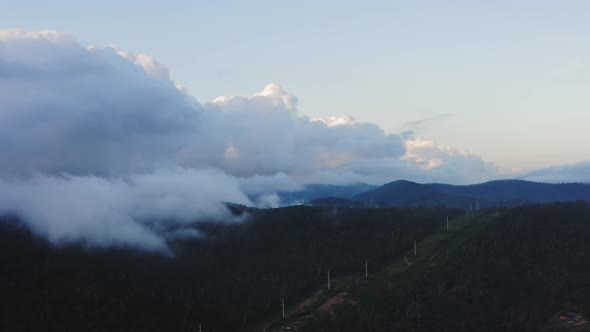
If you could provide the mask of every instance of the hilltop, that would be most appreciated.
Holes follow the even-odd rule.
[[[574,183],[558,184],[541,183],[519,180],[500,180],[471,185],[454,185],[434,183],[430,184],[420,184],[408,181],[398,180],[368,191],[355,195],[352,199],[359,201],[365,206],[370,207],[415,206],[443,206],[467,210],[479,208],[516,206],[531,203],[568,202],[566,201],[590,200],[590,185]]]

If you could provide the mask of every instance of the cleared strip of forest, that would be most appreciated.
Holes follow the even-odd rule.
[[[267,332],[288,330],[301,331],[310,331],[320,326],[327,319],[331,319],[333,312],[342,306],[354,306],[358,303],[362,304],[393,288],[405,287],[411,285],[417,274],[423,273],[426,269],[435,268],[445,263],[449,255],[464,242],[484,229],[485,225],[498,214],[482,211],[482,212],[458,217],[449,221],[449,230],[443,230],[428,236],[417,244],[415,253],[413,245],[404,255],[397,258],[382,270],[371,274],[367,277],[355,275],[336,278],[331,281],[333,286],[329,291],[325,286],[317,290],[312,294],[287,311],[285,318],[277,317],[266,322],[262,330]]]

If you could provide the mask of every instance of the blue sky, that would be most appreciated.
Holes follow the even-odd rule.
[[[1,27],[31,30],[50,29],[72,33],[83,43],[102,45],[113,44],[132,52],[150,54],[170,68],[172,78],[189,89],[201,103],[220,95],[251,94],[262,89],[268,82],[276,82],[299,98],[299,111],[312,117],[349,114],[361,121],[376,123],[391,133],[410,129],[443,145],[467,149],[498,165],[502,171],[523,170],[590,160],[590,98],[587,91],[590,86],[590,43],[590,1],[578,1],[320,1],[143,1],[73,1],[5,1],[0,12]],[[407,123],[432,118],[416,126]]]

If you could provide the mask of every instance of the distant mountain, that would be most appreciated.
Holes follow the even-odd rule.
[[[499,206],[513,206],[532,203],[563,202],[581,200],[590,200],[590,185],[574,183],[560,184],[553,184],[541,183],[519,180],[499,180],[474,185],[420,184],[402,180],[398,180],[384,185],[378,188],[357,195],[352,198],[367,206],[377,206],[381,207],[398,206],[434,206],[441,205],[449,207],[468,209],[474,208],[477,202],[480,208]]]
[[[362,203],[358,201],[350,199],[334,197],[330,197],[326,198],[322,198],[313,200],[308,202],[308,205],[314,206],[327,207],[354,208],[359,208],[363,207]]]
[[[277,193],[282,203],[298,203],[303,204],[321,198],[339,198],[350,199],[360,193],[375,189],[377,186],[360,183],[349,185],[337,185],[315,184],[306,185],[304,190],[295,192],[281,192]]]
[[[400,180],[391,182],[377,188],[354,196],[353,199],[361,202],[366,206],[386,205],[387,206],[404,206],[416,200],[424,197],[434,192],[434,190],[425,185],[403,180]]]
[[[555,184],[534,182],[519,180],[498,180],[480,184],[463,186],[456,186],[441,184],[429,184],[427,185],[441,192],[452,194],[459,194],[472,197],[477,197],[485,200],[496,201],[521,200],[525,199],[530,202],[539,203],[584,200],[590,200],[590,185],[575,183]]]

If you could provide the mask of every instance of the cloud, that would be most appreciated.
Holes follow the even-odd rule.
[[[135,55],[127,52],[114,46],[111,47],[118,52],[117,53],[125,58],[138,65],[141,66],[147,75],[152,78],[163,81],[170,81],[170,77],[168,68],[158,62],[156,59],[149,55],[145,54],[141,54]],[[95,47],[90,47],[90,49],[95,49]]]
[[[141,172],[151,172],[165,167],[218,168],[229,174],[242,177],[283,173],[290,176],[303,177],[358,161],[403,158],[407,153],[407,137],[394,134],[387,134],[378,125],[360,122],[349,116],[336,116],[312,119],[300,114],[297,108],[297,98],[277,84],[270,84],[261,91],[250,96],[224,96],[201,105],[169,79],[169,70],[152,57],[144,54],[134,55],[115,47],[83,46],[70,35],[50,31],[34,32],[7,30],[0,35],[0,174],[28,176],[38,173],[49,174],[95,175],[109,177],[120,177]],[[431,166],[440,166],[436,159]]]
[[[452,117],[453,115],[454,114],[447,113],[443,113],[434,116],[425,118],[418,120],[407,122],[400,126],[400,130],[404,131],[411,130],[415,130],[422,129],[424,128],[426,124],[440,120],[446,119]]]
[[[220,97],[203,105],[204,111],[198,131],[198,139],[181,150],[179,158],[180,164],[187,167],[214,166],[236,176],[268,175],[281,173],[305,175],[327,167],[333,167],[358,159],[402,156],[404,152],[403,142],[399,135],[387,134],[377,125],[359,122],[347,116],[346,121],[335,122],[328,119],[312,119],[298,114],[297,99],[277,84],[269,84],[264,90],[251,96],[242,96]]]
[[[440,182],[460,184],[469,184],[478,183],[491,180],[497,178],[499,175],[497,167],[493,164],[485,161],[479,156],[471,153],[464,149],[440,146],[432,140],[417,137],[413,137],[405,140],[406,153],[402,159],[412,163],[412,168],[417,170],[422,173],[415,178],[421,182]]]
[[[317,183],[347,185],[357,183],[365,183],[377,185],[400,179],[424,183],[438,182],[460,184],[472,184],[491,180],[498,177],[498,170],[493,164],[486,162],[480,157],[465,150],[441,146],[437,145],[434,141],[413,136],[409,131],[403,134],[406,153],[400,158],[385,158],[357,160],[329,169],[318,172],[304,180],[309,183]]]
[[[240,188],[246,193],[255,195],[256,194],[267,193],[276,191],[287,192],[294,192],[304,190],[303,184],[292,177],[284,173],[275,173],[277,174],[267,176],[257,175],[245,178],[239,178]]]
[[[275,207],[281,204],[275,192],[302,190],[304,184],[313,182],[338,184],[360,182],[379,184],[399,178],[465,183],[493,176],[495,170],[478,157],[456,149],[442,148],[431,142],[414,138],[412,133],[388,134],[377,124],[365,123],[344,115],[313,119],[299,113],[296,97],[274,83],[250,96],[222,96],[202,105],[170,78],[169,69],[147,54],[132,54],[114,46],[81,45],[73,36],[53,31],[28,32],[20,30],[0,30],[0,213],[15,213],[23,217],[33,230],[55,243],[82,242],[91,246],[125,245],[166,251],[168,239],[198,235],[190,225],[201,219],[232,219],[222,203],[229,202]]]
[[[56,244],[81,242],[89,246],[99,247],[110,246],[131,246],[153,251],[168,251],[166,237],[176,237],[180,234],[193,234],[192,223],[197,220],[209,220],[214,221],[235,220],[221,202],[229,201],[241,204],[252,204],[241,191],[237,179],[215,170],[196,170],[177,169],[131,176],[128,180],[108,179],[92,176],[37,176],[28,179],[0,180],[0,211],[16,215],[25,220],[36,233],[46,237],[51,242]]]
[[[560,183],[569,183],[573,182],[578,183],[586,183],[590,184],[590,161],[585,161],[580,163],[565,165],[555,166],[533,171],[523,176],[522,179],[537,182]]]
[[[281,206],[281,200],[277,193],[275,192],[271,192],[273,193],[266,193],[261,195],[257,197],[256,205],[259,207],[264,208],[277,208]]]
[[[154,79],[139,65],[124,56],[115,48],[84,47],[76,42],[72,37],[54,32],[27,33],[11,30],[0,33],[0,174],[66,173],[73,174],[116,175],[138,171],[153,170],[156,165],[173,163],[176,153],[194,133],[201,106],[192,103],[170,80]]]

